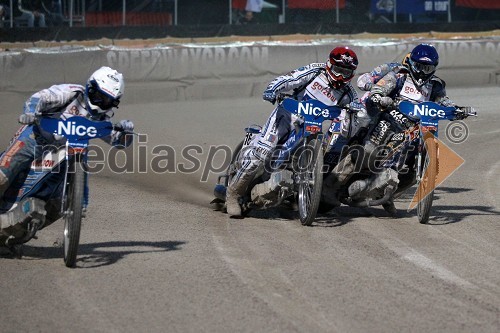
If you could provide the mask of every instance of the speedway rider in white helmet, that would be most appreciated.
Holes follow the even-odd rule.
[[[21,172],[28,172],[34,159],[40,158],[44,151],[43,146],[57,145],[63,143],[62,138],[50,133],[43,132],[33,124],[37,115],[58,116],[62,119],[66,119],[76,116],[85,117],[94,121],[109,121],[114,114],[112,109],[118,107],[124,91],[124,80],[122,74],[111,68],[103,66],[94,72],[88,80],[85,87],[77,84],[59,84],[35,93],[27,100],[24,106],[24,112],[19,118],[19,122],[24,125],[17,132],[0,160],[0,200],[8,186]],[[110,136],[102,139],[117,148],[123,148],[129,146],[133,139],[133,135],[126,135],[121,131],[113,130]],[[123,120],[115,125],[126,131],[133,131],[134,125],[130,120]]]

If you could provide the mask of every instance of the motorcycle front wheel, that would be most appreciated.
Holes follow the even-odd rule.
[[[301,151],[298,159],[299,175],[298,208],[301,223],[306,226],[310,226],[316,217],[321,197],[323,179],[323,175],[322,171],[323,167],[323,158],[321,141],[317,139],[311,139]]]
[[[231,161],[227,169],[227,175],[229,175],[228,182],[229,185],[231,179],[233,178],[236,173],[238,169],[236,165],[237,162],[244,143],[242,139],[237,145],[232,152]]]
[[[67,267],[73,267],[75,266],[79,243],[84,198],[85,178],[84,166],[82,162],[74,162],[74,173],[68,175],[67,192],[66,199],[64,223],[64,236],[63,240],[64,248],[64,262]]]
[[[424,143],[425,145],[424,161],[422,171],[422,178],[419,183],[419,187],[417,191],[418,194],[417,199],[418,200],[417,207],[417,213],[418,219],[421,224],[425,224],[428,222],[433,201],[434,191],[436,184],[436,179],[438,171],[438,159],[437,144],[433,137],[431,138],[427,138]]]

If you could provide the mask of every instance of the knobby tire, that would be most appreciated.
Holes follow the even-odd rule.
[[[85,178],[84,166],[82,162],[75,161],[74,169],[74,173],[70,174],[68,178],[66,212],[65,216],[64,239],[64,262],[67,267],[75,267],[79,243],[84,198]]]
[[[426,139],[424,143],[425,145],[425,151],[423,168],[422,173],[422,178],[419,184],[418,194],[417,213],[418,219],[421,224],[425,224],[428,223],[434,195],[434,189],[436,185],[436,179],[438,171],[438,157],[437,144],[433,137]],[[427,196],[423,195],[431,189]]]
[[[311,139],[300,153],[298,164],[300,172],[300,178],[298,200],[299,215],[302,225],[309,226],[311,225],[316,217],[321,197],[323,178],[323,172],[322,174],[323,165],[322,142],[317,139]]]

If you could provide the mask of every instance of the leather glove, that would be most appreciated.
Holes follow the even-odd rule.
[[[121,130],[126,132],[130,132],[134,130],[134,125],[132,121],[128,120],[122,120],[114,126]]]
[[[24,113],[20,115],[18,121],[21,124],[26,125],[30,125],[34,123],[36,118],[35,114],[31,113]]]
[[[385,96],[375,95],[373,97],[377,96],[376,99],[377,100],[373,99],[374,102],[378,103],[381,107],[386,108],[387,108],[393,105],[394,101],[389,96]]]
[[[381,107],[387,108],[392,106],[394,102],[392,98],[387,96],[384,96],[380,98],[380,102],[379,103]]]
[[[378,94],[374,94],[371,98],[374,103],[376,103],[385,108],[392,106],[394,102],[393,99],[387,96],[382,96]]]
[[[134,124],[129,120],[121,120],[120,122],[114,125],[114,130],[111,134],[111,144],[119,149],[127,147],[131,145],[133,141],[133,135],[127,133],[134,131]]]
[[[373,79],[370,74],[371,73],[366,73],[358,77],[357,84],[358,88],[361,90],[366,91],[370,91],[373,85]]]
[[[393,99],[391,97],[385,96],[381,98],[380,105],[384,107],[392,107],[394,103]]]
[[[276,101],[276,93],[272,90],[265,90],[263,94],[263,99],[272,103],[273,105]]]

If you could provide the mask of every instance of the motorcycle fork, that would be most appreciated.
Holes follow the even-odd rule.
[[[417,162],[417,166],[416,179],[418,184],[421,181],[424,176],[422,173],[422,163],[426,162],[424,161],[423,160],[426,155],[425,141],[425,137],[422,130],[422,127],[420,127],[419,144],[418,149]],[[434,136],[432,137],[436,137],[436,136],[434,131],[430,131],[428,132]],[[439,145],[438,147],[438,153],[437,151],[438,160],[439,162]]]
[[[83,158],[83,154],[86,148],[78,148],[70,147],[68,141],[66,141],[65,152],[65,160],[64,181],[60,212],[65,217],[67,213],[67,192],[68,184],[70,169],[70,162],[74,161],[72,162],[73,168],[82,167],[75,162],[81,161]]]

